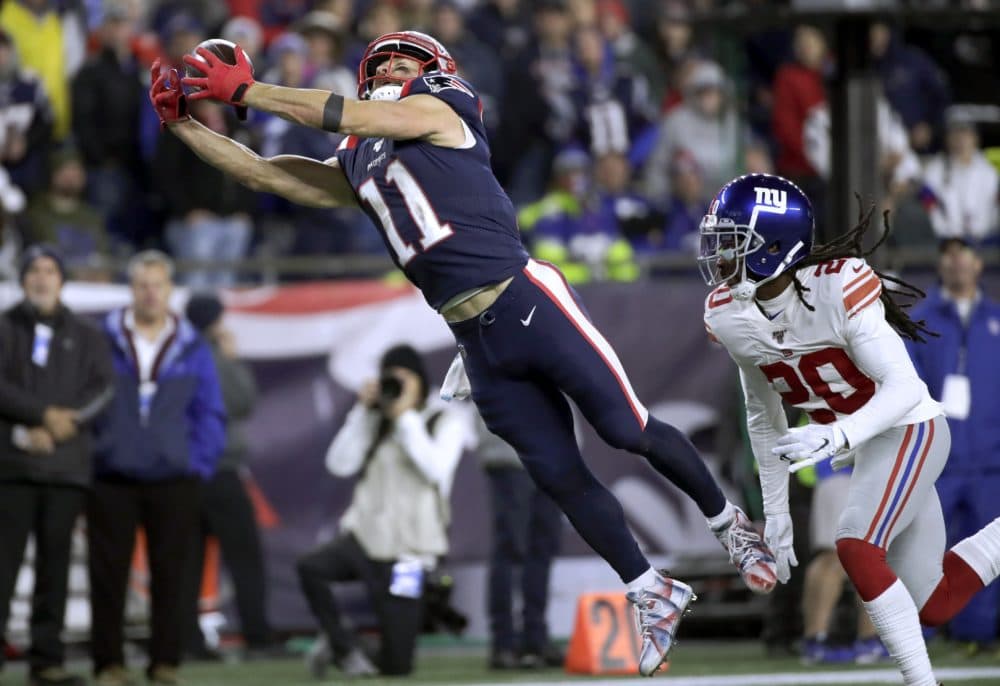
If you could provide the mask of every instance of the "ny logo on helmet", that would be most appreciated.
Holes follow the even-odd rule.
[[[782,189],[755,187],[755,204],[761,205],[776,209],[780,214],[787,210],[787,191]]]

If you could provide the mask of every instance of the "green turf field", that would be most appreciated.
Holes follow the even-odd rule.
[[[858,686],[901,683],[901,679],[890,666],[831,668],[806,668],[795,659],[769,659],[764,657],[759,644],[750,642],[732,643],[691,642],[678,646],[670,670],[651,680],[634,677],[573,677],[557,670],[511,673],[491,672],[484,668],[485,654],[483,646],[435,644],[422,646],[416,673],[407,679],[365,680],[366,686],[407,683],[448,685],[518,683],[522,685],[576,682],[599,686],[628,679],[642,683],[660,683],[678,686],[783,686],[825,684],[852,684]],[[319,682],[311,680],[299,658],[238,664],[193,664],[185,666],[182,672],[186,686],[316,686]],[[932,647],[932,656],[940,678],[949,686],[997,686],[1000,682],[1000,654],[992,653],[969,659],[958,656],[955,648],[945,643],[934,643]],[[343,684],[336,671],[331,669],[325,684]],[[9,674],[3,684],[23,683],[21,675]]]

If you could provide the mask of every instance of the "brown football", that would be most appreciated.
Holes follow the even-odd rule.
[[[197,48],[204,48],[218,56],[225,64],[235,64],[235,43],[226,40],[217,38],[205,40],[201,43],[193,50],[191,54],[200,58],[197,52]],[[190,77],[198,77],[205,76],[203,72],[189,64],[185,64],[185,74]],[[252,61],[251,64],[251,71],[253,70]]]
[[[236,46],[233,42],[222,39],[208,39],[199,44],[192,52],[196,58],[201,59],[197,52],[197,48],[204,48],[215,54],[226,64],[236,64],[235,51]],[[185,75],[191,77],[204,77],[204,73],[192,65],[185,63]],[[244,122],[247,118],[247,107],[243,105],[236,105],[235,109],[238,119]],[[248,54],[246,59],[250,65],[251,75],[253,72],[253,65]],[[192,91],[202,90],[199,88],[191,87]]]

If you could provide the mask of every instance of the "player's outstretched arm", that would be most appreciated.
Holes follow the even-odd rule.
[[[199,70],[204,76],[183,78],[183,85],[199,89],[188,96],[192,100],[210,98],[236,105],[244,105],[272,113],[290,121],[315,128],[362,137],[382,137],[397,140],[423,139],[440,146],[459,147],[465,140],[465,131],[457,114],[445,103],[429,95],[417,95],[397,101],[354,101],[324,90],[293,88],[255,82],[252,67],[244,51],[237,46],[235,64],[226,63],[204,48],[199,48],[196,55],[184,56],[185,63]]]
[[[346,177],[334,158],[328,164],[295,155],[264,159],[248,148],[203,126],[192,118],[188,111],[188,99],[181,88],[179,75],[176,69],[164,71],[158,59],[151,67],[150,101],[157,113],[163,128],[168,128],[191,148],[199,157],[254,190],[274,193],[300,204],[324,208],[356,205],[356,197]]]
[[[349,100],[328,91],[282,87],[257,82],[248,89],[243,101],[247,105],[276,115],[298,124],[360,137],[387,138],[394,140],[423,139],[440,146],[458,147],[466,140],[459,116],[447,104],[437,98],[423,94],[415,95],[396,101]]]
[[[199,157],[255,191],[277,194],[299,204],[312,207],[329,208],[357,205],[355,194],[335,159],[328,163],[293,155],[284,155],[271,158],[263,158],[245,146],[213,131],[193,120],[170,123],[168,129],[187,144]]]

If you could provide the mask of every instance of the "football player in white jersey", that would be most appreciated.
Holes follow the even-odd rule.
[[[849,500],[837,527],[836,551],[888,651],[897,663],[908,686],[937,685],[921,633],[921,622],[932,627],[948,621],[975,593],[1000,575],[1000,519],[945,552],[945,526],[934,484],[950,451],[950,434],[941,410],[915,372],[900,335],[922,341],[923,323],[911,321],[882,284],[885,278],[866,263],[862,242],[874,210],[869,210],[854,229],[826,246],[813,244],[814,222],[810,201],[798,187],[781,177],[757,174],[740,177],[722,187],[702,222],[700,266],[708,284],[715,287],[706,300],[705,323],[709,336],[723,345],[738,365],[746,401],[748,430],[760,470],[766,520],[765,539],[777,559],[779,581],[787,581],[795,561],[788,503],[789,464],[833,458],[835,467],[853,462]],[[806,411],[812,421],[806,427],[788,428],[781,400]]]

